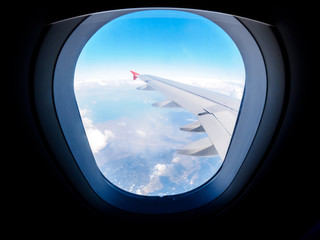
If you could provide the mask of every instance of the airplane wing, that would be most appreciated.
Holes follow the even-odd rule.
[[[240,105],[240,100],[221,94],[185,84],[154,76],[141,74],[131,71],[134,80],[138,78],[146,83],[146,85],[137,89],[143,90],[157,90],[167,97],[169,100],[164,101],[152,104],[156,107],[182,107],[198,117],[198,121],[179,128],[184,131],[197,132],[205,131],[207,133],[208,137],[189,144],[177,150],[178,153],[186,155],[197,156],[210,156],[219,155],[223,160],[226,155],[237,118]]]

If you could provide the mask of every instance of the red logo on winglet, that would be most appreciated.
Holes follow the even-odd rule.
[[[133,74],[133,80],[136,80],[138,75],[140,75],[140,74],[133,71],[129,71]]]

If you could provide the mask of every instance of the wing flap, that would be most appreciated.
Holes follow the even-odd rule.
[[[171,100],[167,100],[158,102],[152,104],[153,107],[163,107],[168,108],[181,107],[180,105],[175,102]]]
[[[154,90],[151,86],[147,85],[143,85],[145,86],[137,87],[137,90],[152,91]]]
[[[232,135],[233,130],[237,119],[237,112],[231,110],[223,106],[216,104],[205,109],[205,111],[214,115],[221,124],[223,124],[224,127],[229,134]]]
[[[195,156],[214,156],[218,155],[218,153],[216,149],[212,144],[209,138],[207,137],[191,143],[177,150],[177,153],[184,155]]]
[[[200,122],[198,121],[194,122],[193,122],[182,127],[180,127],[180,130],[184,131],[193,132],[204,132],[204,130]]]
[[[223,124],[212,114],[208,113],[208,114],[199,115],[198,118],[206,132],[210,140],[212,145],[214,145],[218,153],[222,159],[224,159],[226,155],[229,145],[231,138],[231,136],[225,128]]]

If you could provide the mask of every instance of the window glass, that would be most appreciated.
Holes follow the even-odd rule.
[[[239,50],[229,36],[216,24],[203,17],[188,12],[169,10],[147,10],[124,15],[106,24],[94,34],[84,47],[77,62],[74,80],[74,90],[81,117],[94,158],[102,174],[114,185],[128,192],[148,196],[159,196],[180,194],[199,187],[215,175],[224,161],[218,156],[191,156],[179,154],[177,150],[208,135],[204,132],[189,132],[179,130],[184,126],[197,121],[197,117],[182,108],[165,108],[153,107],[153,103],[169,100],[158,91],[145,91],[136,89],[145,85],[144,81],[132,80],[131,70],[143,74],[148,74],[169,79],[216,92],[241,100],[245,82],[245,69]]]

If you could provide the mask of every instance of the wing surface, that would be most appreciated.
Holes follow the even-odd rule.
[[[237,118],[240,105],[240,100],[214,92],[177,82],[155,76],[139,74],[131,71],[134,75],[134,79],[139,79],[145,82],[146,86],[138,88],[141,90],[157,90],[167,97],[169,100],[153,104],[153,106],[160,107],[182,107],[198,117],[199,121],[179,128],[184,131],[199,132],[204,131],[207,133],[208,137],[190,144],[176,151],[181,154],[196,156],[206,156],[219,155],[223,160],[226,155]]]

